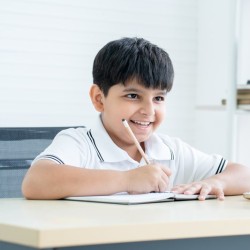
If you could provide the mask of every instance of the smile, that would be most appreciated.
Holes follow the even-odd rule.
[[[152,123],[151,122],[139,121],[134,120],[130,120],[132,123],[137,124],[143,126],[148,126]]]

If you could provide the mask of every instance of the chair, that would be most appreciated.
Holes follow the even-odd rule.
[[[22,197],[21,187],[22,181],[33,159],[49,145],[57,133],[67,127],[24,127],[22,128],[0,128],[0,198],[9,198]]]

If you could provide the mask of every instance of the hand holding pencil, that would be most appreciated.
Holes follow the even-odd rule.
[[[133,194],[139,193],[160,192],[166,192],[169,182],[169,177],[171,174],[171,170],[167,167],[162,165],[150,163],[140,144],[135,136],[128,123],[125,119],[121,119],[127,131],[131,137],[135,144],[138,150],[145,161],[147,165],[145,166],[127,171],[129,183],[128,185],[129,189],[127,192]]]

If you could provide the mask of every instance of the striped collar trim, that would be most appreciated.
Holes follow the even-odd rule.
[[[92,135],[91,130],[89,130],[88,132],[87,130],[87,135],[89,138],[97,154],[97,155],[101,162],[104,162],[104,160],[97,146],[93,136]]]
[[[105,129],[100,118],[99,119],[96,124],[96,127],[92,129],[87,131],[87,135],[96,152],[97,155],[101,162],[120,162],[126,160],[135,163],[135,161],[129,156],[127,152],[117,146],[112,140]],[[163,141],[157,134],[153,134],[145,143],[145,148],[146,148],[145,152],[150,159],[155,160],[174,160],[175,158],[173,150],[167,145]]]

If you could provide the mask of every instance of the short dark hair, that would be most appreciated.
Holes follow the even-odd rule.
[[[105,45],[98,53],[95,58],[93,66],[93,80],[103,92],[106,97],[109,90],[113,85],[120,83],[126,84],[127,81],[136,78],[138,82],[147,88],[160,89],[170,91],[173,84],[174,72],[171,60],[167,52],[146,40],[141,38],[123,38],[118,40],[112,41]]]

